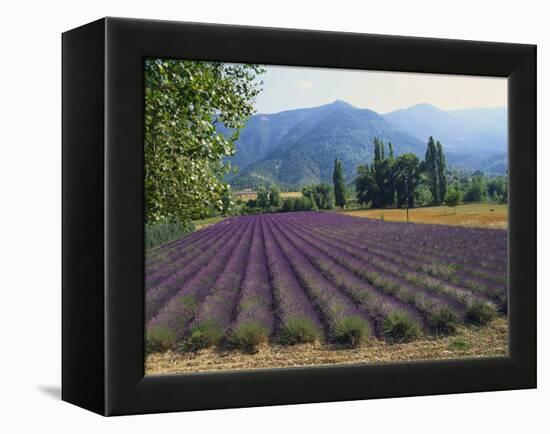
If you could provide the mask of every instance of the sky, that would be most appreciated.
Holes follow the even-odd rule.
[[[330,103],[336,100],[343,100],[359,108],[368,108],[381,114],[422,103],[428,103],[444,110],[450,110],[477,107],[507,107],[507,79],[503,78],[433,74],[346,70],[330,68],[320,68],[277,66],[267,66],[267,72],[260,77],[264,82],[263,90],[257,98],[255,106],[257,113],[274,113],[291,109],[312,107]]]

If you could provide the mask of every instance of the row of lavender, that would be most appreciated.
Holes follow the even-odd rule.
[[[239,217],[226,220],[157,249],[148,256],[146,264],[146,301],[145,305],[147,344],[150,352],[172,348],[192,350],[223,343],[250,351],[269,339],[287,344],[313,341],[317,339],[354,346],[369,338],[378,338],[393,342],[409,341],[425,334],[451,334],[460,323],[486,324],[499,313],[507,313],[507,246],[506,231],[486,229],[395,223],[351,217],[332,213],[303,212]]]

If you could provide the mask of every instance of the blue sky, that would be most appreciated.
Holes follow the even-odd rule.
[[[507,78],[460,76],[433,74],[403,73],[348,70],[279,66],[267,66],[267,71],[262,77],[264,84],[262,93],[257,98],[256,107],[257,113],[272,113],[291,109],[317,106],[338,100],[343,100],[359,108],[368,108],[380,113],[384,113],[422,103],[428,103],[445,110],[479,107],[500,107],[507,106]]]

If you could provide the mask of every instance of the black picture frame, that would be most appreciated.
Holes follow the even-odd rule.
[[[504,390],[536,387],[536,46],[530,45],[294,30],[112,18],[105,18],[62,34],[63,178],[62,399],[103,415],[115,415],[422,395]],[[143,106],[144,102],[143,58],[150,57],[375,70],[508,77],[509,155],[509,357],[398,363],[371,365],[332,366],[154,376],[144,376],[144,265]]]

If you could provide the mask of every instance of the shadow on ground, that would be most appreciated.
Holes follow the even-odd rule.
[[[44,394],[50,396],[48,397],[58,400],[62,399],[61,398],[61,387],[57,385],[41,385],[43,386],[38,386],[38,390]]]

